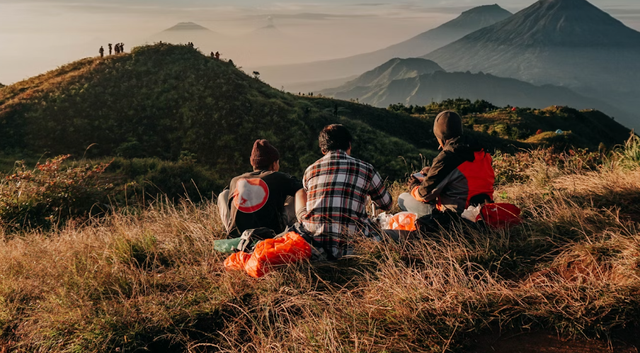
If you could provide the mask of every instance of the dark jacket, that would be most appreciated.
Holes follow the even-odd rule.
[[[434,159],[427,175],[421,185],[412,190],[412,194],[418,201],[431,202],[437,201],[437,206],[440,211],[451,210],[461,214],[469,205],[483,203],[484,201],[493,199],[495,176],[492,166],[492,157],[480,147],[468,142],[463,136],[447,141],[440,154]]]
[[[230,184],[229,203],[231,230],[230,234],[237,236],[241,235],[245,230],[265,227],[273,230],[277,233],[283,232],[286,227],[284,205],[288,196],[295,196],[296,192],[302,188],[302,183],[289,175],[285,173],[261,170],[244,174],[233,179]]]

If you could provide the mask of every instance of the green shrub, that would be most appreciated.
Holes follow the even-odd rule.
[[[624,145],[614,151],[614,155],[623,165],[633,167],[637,167],[640,163],[640,137],[632,133],[630,137]]]
[[[196,163],[192,156],[183,151],[180,161],[165,161],[155,158],[137,158],[133,159],[115,158],[110,164],[107,172],[115,181],[119,185],[118,192],[113,198],[118,203],[136,203],[143,202],[146,198],[155,199],[159,196],[165,196],[173,200],[181,198],[189,198],[197,202],[207,199],[220,192],[229,181],[222,178],[210,168]]]
[[[496,184],[500,185],[504,185],[512,183],[522,183],[532,181],[542,181],[547,180],[550,176],[565,173],[578,173],[597,170],[605,162],[605,158],[601,154],[583,149],[579,150],[570,150],[566,152],[558,152],[553,147],[544,149],[540,148],[535,150],[517,153],[513,155],[498,152],[494,156],[493,161],[494,169],[496,173]]]
[[[110,164],[106,163],[74,165],[65,169],[61,164],[71,156],[65,155],[49,160],[43,164],[38,163],[33,170],[28,170],[23,163],[18,162],[15,173],[6,177],[0,185],[0,223],[7,231],[14,231],[22,229],[39,228],[47,229],[55,225],[63,223],[69,219],[86,217],[92,214],[101,213],[108,207],[108,197],[114,186],[100,176]]]

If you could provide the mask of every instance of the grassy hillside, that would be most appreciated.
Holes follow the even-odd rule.
[[[77,157],[120,156],[126,158],[155,158],[176,161],[187,156],[227,178],[248,170],[251,147],[256,138],[268,138],[281,151],[283,171],[299,174],[321,155],[317,147],[317,134],[324,125],[335,122],[342,122],[353,130],[356,140],[353,154],[373,163],[387,176],[396,178],[405,174],[409,169],[396,162],[401,155],[410,163],[420,163],[419,153],[430,154],[425,148],[433,148],[434,142],[430,135],[430,126],[418,119],[351,103],[302,98],[281,92],[243,73],[231,63],[210,59],[189,46],[157,45],[136,48],[128,55],[85,59],[0,90],[0,148],[9,153],[41,154],[47,152],[53,155],[70,153]],[[337,107],[340,116],[333,115]],[[384,140],[383,144],[371,143]]]
[[[127,208],[108,216],[45,233],[30,232],[0,241],[0,350],[19,352],[48,351],[71,352],[139,351],[168,352],[475,352],[492,351],[506,341],[523,351],[552,351],[549,346],[560,336],[563,351],[609,352],[607,340],[616,351],[633,352],[637,342],[640,313],[640,141],[632,141],[625,150],[615,151],[590,170],[580,163],[557,163],[572,158],[570,154],[551,156],[543,151],[496,159],[497,174],[515,173],[520,183],[501,184],[495,196],[521,206],[526,224],[507,231],[465,231],[444,232],[400,244],[359,239],[356,256],[334,263],[305,263],[276,270],[259,281],[238,272],[225,272],[222,263],[225,256],[216,253],[211,240],[224,237],[214,204],[158,204],[133,213]],[[535,340],[541,331],[551,338]],[[404,190],[395,186],[394,195]],[[514,168],[521,162],[527,168]],[[585,337],[601,341],[583,341]]]
[[[514,107],[498,107],[486,101],[474,101],[460,99],[448,99],[438,103],[433,103],[426,106],[407,106],[400,104],[392,105],[387,109],[420,117],[431,125],[438,112],[449,109],[457,111],[463,116],[464,123],[467,129],[475,131],[483,136],[488,135],[512,141],[514,145],[531,147],[542,146],[556,147],[561,150],[568,147],[577,148],[589,148],[595,151],[603,144],[608,148],[621,144],[629,137],[630,130],[623,126],[614,119],[597,110],[578,110],[562,106],[553,106],[543,109],[537,109]],[[562,135],[554,134],[558,130],[563,130]]]
[[[253,140],[266,137],[281,151],[282,170],[300,177],[306,167],[321,156],[317,144],[317,133],[328,123],[342,123],[351,129],[355,138],[353,154],[372,163],[386,179],[399,180],[434,157],[437,144],[432,132],[433,116],[442,109],[456,109],[466,116],[467,128],[491,150],[511,151],[539,144],[598,148],[600,142],[610,145],[621,143],[629,133],[607,117],[595,112],[572,115],[563,111],[540,113],[532,110],[482,112],[481,116],[471,115],[479,109],[468,102],[421,107],[424,114],[406,114],[406,106],[396,112],[339,100],[314,97],[301,97],[281,92],[246,74],[229,62],[214,60],[187,46],[157,45],[134,48],[131,54],[81,60],[42,75],[2,88],[0,94],[0,168],[6,174],[13,168],[15,159],[25,159],[27,168],[56,155],[72,154],[71,160],[90,160],[106,163],[116,158],[106,171],[117,189],[128,196],[111,197],[112,202],[124,202],[133,195],[167,195],[172,198],[187,194],[197,201],[218,193],[233,176],[250,170],[249,157]],[[569,138],[534,141],[526,140],[540,128],[554,132],[558,128],[572,132]],[[21,211],[14,214],[11,222],[25,222]]]

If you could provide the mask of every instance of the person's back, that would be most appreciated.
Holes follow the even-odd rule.
[[[432,165],[424,171],[424,177],[421,181],[413,178],[410,194],[401,194],[397,202],[402,210],[416,213],[420,217],[424,217],[442,225],[449,222],[451,217],[455,218],[461,214],[471,205],[479,205],[493,200],[495,176],[492,166],[492,157],[484,149],[469,138],[463,135],[462,121],[459,115],[452,111],[444,111],[437,116],[434,125],[434,132],[440,145],[441,152],[433,161]],[[437,209],[432,213],[432,205]],[[422,223],[429,223],[424,218]]]
[[[236,235],[242,234],[246,230],[264,227],[274,230],[276,234],[283,232],[289,223],[289,218],[285,212],[285,203],[289,197],[293,197],[301,187],[301,183],[284,173],[266,170],[260,170],[244,174],[233,179],[230,184],[230,210],[238,233]]]
[[[303,183],[307,198],[306,207],[298,216],[305,230],[313,234],[315,247],[321,247],[327,251],[329,257],[338,258],[344,254],[347,236],[358,233],[369,235],[372,231],[372,226],[366,212],[367,196],[381,209],[387,210],[391,207],[392,199],[385,187],[381,177],[370,164],[350,156],[352,138],[349,132],[341,125],[329,125],[320,134],[320,144],[324,157],[307,168],[303,179]]]
[[[441,211],[450,210],[460,214],[472,204],[476,205],[489,201],[493,198],[495,176],[492,166],[492,158],[484,149],[466,137],[457,137],[446,141],[440,154],[434,159],[433,163],[421,185],[412,191],[414,197],[424,202],[437,200],[437,208]]]
[[[220,195],[218,203],[221,215],[229,236],[236,237],[241,235],[245,230],[261,228],[270,228],[276,233],[282,233],[295,217],[293,198],[298,190],[302,188],[302,183],[287,174],[279,172],[279,152],[265,140],[257,140],[252,151],[251,161],[254,171],[235,177],[230,183],[229,190],[224,192]],[[291,205],[289,209],[285,211],[285,205],[288,201]]]

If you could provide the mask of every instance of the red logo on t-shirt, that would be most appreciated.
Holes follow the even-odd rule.
[[[269,196],[269,189],[266,183],[261,179],[239,179],[236,185],[236,189],[233,196],[234,198],[234,204],[238,210],[244,213],[253,213],[261,209],[267,203]]]

